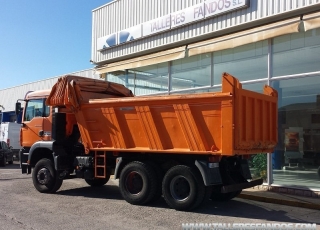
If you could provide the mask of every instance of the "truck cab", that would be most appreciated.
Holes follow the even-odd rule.
[[[52,149],[53,143],[59,136],[63,138],[69,135],[73,132],[73,126],[75,122],[74,115],[70,113],[62,113],[64,118],[61,118],[61,113],[57,114],[51,106],[46,105],[46,100],[52,90],[41,90],[27,93],[24,99],[25,105],[22,110],[20,101],[16,103],[16,113],[22,112],[22,121],[20,133],[20,141],[21,149],[19,153],[20,163],[22,169],[22,173],[31,173],[32,162],[36,163],[39,159],[46,158],[53,160]],[[56,133],[56,138],[53,138],[53,133]]]
[[[25,98],[25,108],[23,113],[20,143],[22,147],[31,147],[35,142],[40,141],[47,141],[51,140],[52,115],[52,111],[50,111],[50,107],[45,105],[45,101],[49,94],[51,90],[42,90],[40,91],[32,92],[27,94]]]
[[[27,165],[28,157],[31,146],[35,143],[39,141],[51,141],[52,117],[52,112],[50,109],[50,107],[45,105],[45,99],[49,96],[50,90],[47,90],[41,90],[33,92],[28,92],[24,99],[25,104],[23,110],[22,110],[20,101],[16,103],[16,113],[22,112],[22,121],[20,133],[20,141],[21,149],[19,153],[20,163],[23,173],[27,173]]]

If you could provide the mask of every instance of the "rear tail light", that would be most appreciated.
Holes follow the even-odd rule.
[[[7,145],[10,146],[10,139],[7,139]]]

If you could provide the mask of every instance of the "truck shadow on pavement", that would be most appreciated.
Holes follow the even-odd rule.
[[[6,164],[6,166],[4,167],[0,167],[0,170],[5,169],[19,169],[20,167],[20,166],[19,162],[15,162],[12,164]]]
[[[110,199],[112,199],[123,200],[123,199],[120,193],[118,186],[114,185],[103,185],[105,186],[97,187],[93,187],[89,186],[80,188],[77,188],[65,190],[59,190],[56,194],[60,195],[71,196],[81,196],[91,198]]]
[[[308,221],[308,216],[304,219],[304,213],[300,213],[293,211],[296,208],[287,206],[274,204],[278,206],[273,208],[262,203],[254,203],[256,204],[247,203],[247,200],[238,199],[234,199],[227,202],[223,202],[211,201],[211,200],[202,206],[198,208],[195,212],[204,214],[213,215],[236,217],[241,218],[263,220],[279,222],[302,223],[314,223],[319,224],[320,220],[314,221]],[[310,210],[304,209],[310,212],[316,213],[318,211]],[[293,218],[294,215],[297,218]]]
[[[226,202],[218,202],[210,200],[198,208],[189,212],[207,215],[211,215],[215,218],[214,216],[234,217],[248,219],[253,219],[271,221],[279,222],[302,223],[315,223],[319,224],[320,220],[316,222],[314,221],[310,222],[302,217],[300,218],[293,218],[291,212],[293,209],[286,206],[281,206],[274,208],[267,207],[260,203],[256,204],[247,203],[247,200],[237,199]],[[79,188],[58,191],[57,194],[67,196],[80,196],[92,198],[118,200],[123,200],[117,185],[105,185],[101,187],[90,187],[90,186]],[[169,209],[169,207],[166,203],[162,196],[161,198],[147,205],[139,206],[140,208],[147,207],[152,207],[157,209],[162,208]],[[207,222],[216,222],[215,219],[210,220],[210,216]]]

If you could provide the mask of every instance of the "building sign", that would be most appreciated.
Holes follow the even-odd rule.
[[[204,2],[205,12],[205,18],[213,16],[241,8],[248,7],[249,5],[249,1],[243,0],[208,0]]]
[[[135,40],[136,39],[141,38],[142,36],[141,24],[136,26],[135,26],[128,29],[123,30],[118,33],[118,44],[119,44]]]
[[[116,34],[110,34],[112,35],[108,35],[104,37],[98,38],[97,43],[98,50],[106,49],[107,48],[117,45],[116,38]]]
[[[143,26],[143,36],[146,36],[168,30],[171,28],[171,24],[170,19],[171,21],[171,15],[169,14],[153,20],[152,20],[142,24]]]
[[[179,27],[180,26],[191,23],[204,18],[204,13],[199,12],[198,8],[203,10],[204,3],[201,3],[194,6],[190,7],[184,9],[171,14],[171,28]]]
[[[206,1],[173,13],[157,18],[136,26],[127,29],[119,32],[115,34],[109,35],[102,38],[98,38],[98,50],[106,49],[107,48],[116,45],[135,40],[136,39],[154,34],[175,28],[181,26],[192,23],[196,21],[211,17],[241,8],[249,7],[249,0],[206,0]],[[118,40],[115,38],[118,37]]]

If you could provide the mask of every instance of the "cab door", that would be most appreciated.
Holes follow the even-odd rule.
[[[41,99],[32,99],[27,101],[26,105],[24,112],[22,125],[21,130],[21,145],[24,147],[31,147],[34,143],[38,141],[51,140],[51,129],[52,125],[51,118],[51,113],[49,107],[45,105],[45,98]]]

